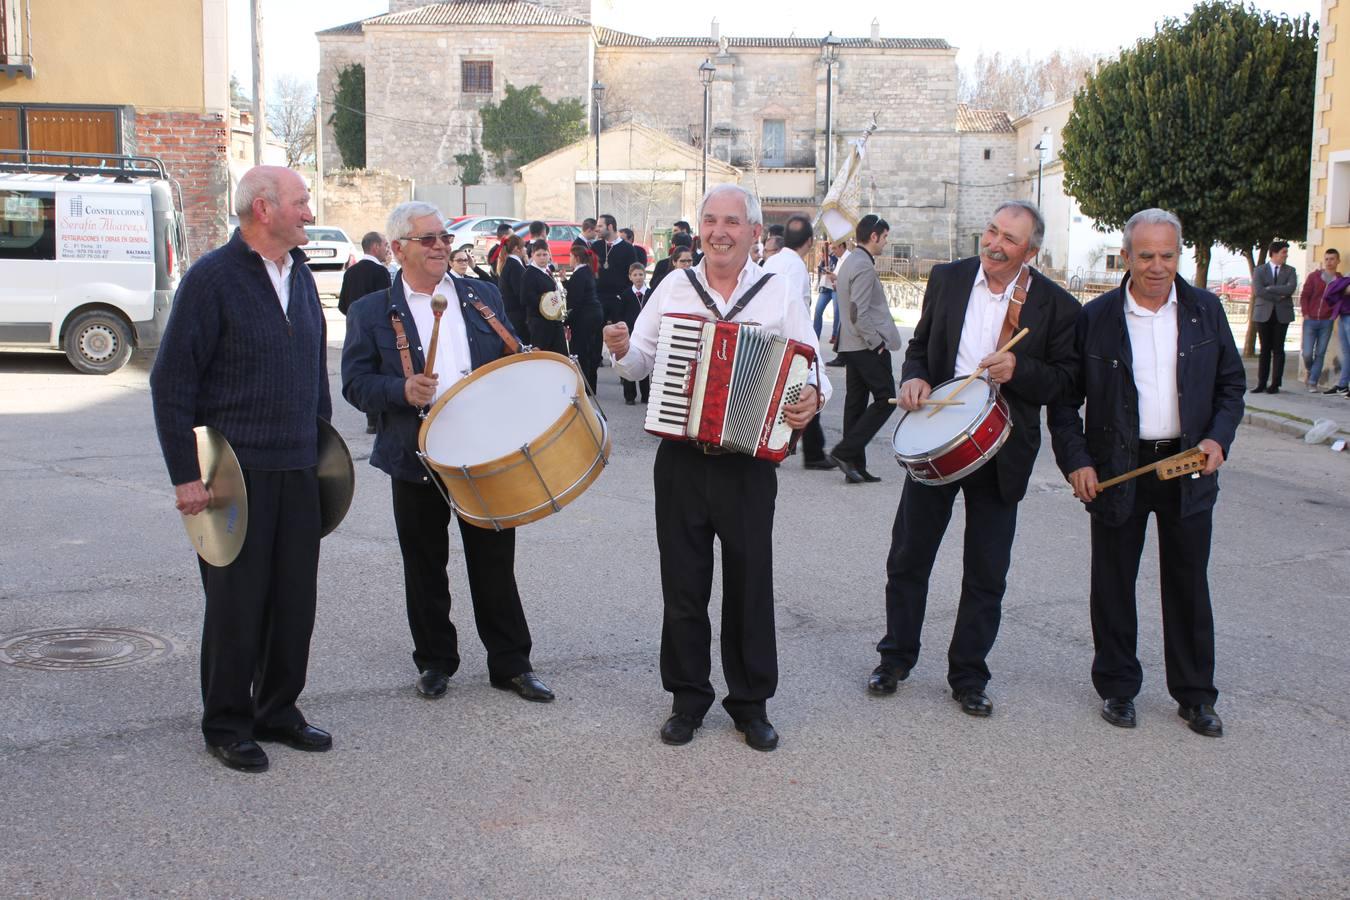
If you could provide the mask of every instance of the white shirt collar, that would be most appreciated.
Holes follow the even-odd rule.
[[[1126,296],[1126,312],[1141,316],[1152,316],[1160,314],[1170,306],[1174,306],[1177,302],[1177,293],[1175,282],[1172,283],[1166,303],[1155,312],[1141,305],[1135,300],[1132,284],[1127,285]]]
[[[1023,266],[1000,294],[995,294],[990,290],[990,294],[1000,300],[1010,295],[1022,273],[1022,271],[1027,267]],[[987,276],[986,272],[981,261],[975,281],[973,286],[982,286],[989,290]]]
[[[440,282],[434,287],[430,293],[420,293],[416,291],[405,281],[405,292],[410,301],[413,296],[421,298],[427,298],[428,302],[432,296],[437,293],[440,288],[446,288],[445,292],[449,298],[457,297],[457,292],[453,284],[450,274],[447,272]]]
[[[764,272],[761,266],[755,263],[752,258],[747,257],[746,263],[738,275],[737,280],[737,289],[746,282],[757,280]],[[700,277],[700,280],[705,284],[709,284],[706,271],[707,256],[705,255],[693,268]]]
[[[383,261],[374,257],[369,254],[363,254],[360,261],[364,261],[368,260],[375,263],[383,268],[384,264]]]

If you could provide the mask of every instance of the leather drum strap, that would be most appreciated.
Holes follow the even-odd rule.
[[[1027,294],[1031,277],[1031,268],[1027,266],[1020,272],[1009,302],[996,347],[1003,347],[1019,329],[1020,316]],[[1020,300],[1018,296],[1019,290],[1021,295]]]
[[[482,301],[475,298],[469,301],[503,342],[508,354],[522,353],[521,345],[511,334],[508,330],[503,327],[495,313]]]
[[[403,370],[405,378],[411,378],[415,374],[410,353],[410,345],[400,317],[397,312],[391,312],[390,317],[391,326],[396,336],[396,347],[399,351]]]

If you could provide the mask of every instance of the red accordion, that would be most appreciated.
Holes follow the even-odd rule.
[[[667,314],[661,317],[645,430],[660,437],[696,442],[779,462],[788,454],[793,429],[785,422],[784,408],[800,398],[816,355],[809,345],[769,333],[762,328],[684,314]]]

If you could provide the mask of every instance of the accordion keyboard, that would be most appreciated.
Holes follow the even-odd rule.
[[[687,437],[690,419],[697,422],[697,413],[690,408],[694,403],[691,393],[691,374],[698,357],[705,323],[696,319],[667,316],[662,318],[656,349],[657,368],[652,372],[650,397],[644,427],[648,432],[676,437]]]

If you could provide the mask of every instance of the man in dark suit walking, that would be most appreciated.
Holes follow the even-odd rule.
[[[1083,363],[1071,401],[1048,410],[1056,460],[1091,515],[1091,619],[1095,651],[1091,678],[1103,702],[1101,715],[1109,724],[1129,728],[1137,725],[1133,699],[1141,688],[1142,672],[1137,656],[1136,583],[1149,515],[1157,516],[1164,654],[1168,689],[1190,729],[1204,736],[1221,737],[1222,723],[1214,709],[1214,630],[1207,576],[1218,468],[1224,463],[1243,413],[1245,372],[1219,299],[1176,275],[1182,244],[1181,222],[1171,212],[1150,208],[1132,216],[1124,227],[1122,254],[1130,269],[1121,286],[1089,302],[1078,316],[1075,347]],[[1199,477],[1162,480],[1148,474],[1099,492],[1098,482],[1196,446],[1203,450],[1208,461]],[[1077,407],[1086,400],[1086,429]]]
[[[996,639],[1016,523],[1017,506],[1025,493],[1040,440],[1040,408],[1068,397],[1077,371],[1072,329],[1080,305],[1067,292],[1029,266],[1044,239],[1044,221],[1035,205],[1022,201],[1006,201],[998,206],[982,237],[980,256],[935,267],[930,275],[920,320],[906,352],[898,403],[906,412],[918,410],[936,385],[983,367],[1009,405],[1013,428],[994,460],[955,482],[934,486],[907,479],[895,519],[887,565],[886,605],[887,631],[876,647],[882,659],[869,678],[868,690],[875,694],[893,694],[917,661],[931,571],[958,492],[965,496],[965,546],[962,584],[956,621],[948,655],[948,681],[963,712],[975,716],[990,716],[993,706],[984,689],[991,676],[985,660]],[[995,352],[1009,324],[1030,332],[1012,351]]]
[[[1277,241],[1270,245],[1267,263],[1257,268],[1252,279],[1253,303],[1252,320],[1257,326],[1257,334],[1260,344],[1257,384],[1252,393],[1279,393],[1285,365],[1284,345],[1289,325],[1294,319],[1293,296],[1299,285],[1295,268],[1287,264],[1289,242]]]
[[[366,234],[361,241],[363,257],[345,271],[340,289],[338,309],[345,317],[352,303],[370,293],[390,287],[391,278],[387,265],[389,250],[384,237],[378,232],[373,231]]]

